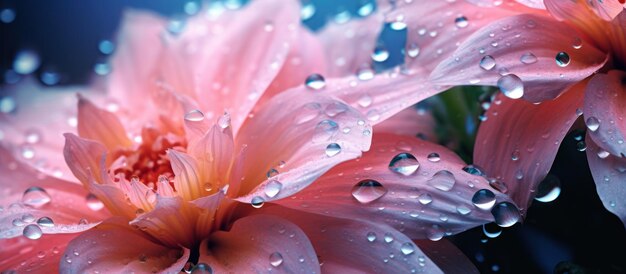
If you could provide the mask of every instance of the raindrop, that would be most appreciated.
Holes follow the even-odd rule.
[[[413,174],[417,171],[419,167],[419,163],[417,159],[412,154],[408,153],[401,153],[393,157],[389,164],[389,169],[394,172],[405,176],[409,176]]]
[[[199,122],[203,120],[204,120],[205,117],[203,113],[199,110],[195,109],[190,111],[184,115],[184,119],[187,121],[195,122]]]
[[[560,181],[557,177],[549,173],[544,180],[538,185],[537,193],[535,199],[535,200],[546,203],[551,202],[557,199],[561,192]]]
[[[23,204],[33,207],[38,208],[43,206],[47,204],[51,201],[51,197],[43,188],[37,187],[30,187],[24,192],[21,200]]]
[[[294,121],[295,119],[296,124],[302,124],[310,121],[316,118],[320,113],[321,109],[321,105],[318,103],[309,103],[305,105],[304,105],[296,115]]]
[[[485,171],[484,173],[483,169],[478,166],[474,165],[468,165],[464,167],[463,166],[462,170],[470,174],[480,176],[485,176]]]
[[[428,180],[428,184],[442,191],[448,191],[454,187],[456,180],[454,174],[449,171],[445,170],[440,170],[433,175],[431,179]]]
[[[381,46],[377,46],[374,50],[371,56],[372,60],[373,60],[376,62],[382,62],[386,61],[389,57],[389,53],[385,47]]]
[[[37,224],[42,227],[54,227],[54,223],[52,219],[48,217],[42,217],[37,220]]]
[[[376,234],[373,232],[368,232],[366,236],[368,241],[370,242],[374,242],[376,239]]]
[[[435,226],[427,232],[427,238],[432,241],[438,241],[442,239],[444,235],[444,231],[443,233],[437,226]]]
[[[422,193],[418,198],[418,200],[421,204],[426,205],[432,202],[433,200],[432,196],[431,195],[427,193]]]
[[[359,182],[353,187],[351,192],[353,197],[359,202],[365,204],[372,202],[382,197],[387,193],[387,189],[380,183],[374,180],[367,179]]]
[[[586,119],[586,124],[587,128],[593,132],[597,131],[600,125],[600,121],[595,117],[592,116]]]
[[[496,66],[496,62],[494,58],[492,56],[488,55],[486,55],[480,60],[479,65],[481,68],[488,71],[492,69]]]
[[[276,196],[281,190],[283,186],[279,181],[275,180],[270,180],[265,187],[264,191],[266,196],[270,198],[272,198]]]
[[[569,55],[565,52],[559,52],[556,56],[555,60],[557,65],[561,67],[565,67],[569,64],[571,60]]]
[[[420,51],[420,50],[419,46],[415,43],[411,43],[408,47],[406,51],[409,57],[414,58],[415,58],[419,55]]]
[[[104,205],[95,195],[90,193],[86,197],[86,204],[91,210],[96,211],[101,210],[104,206]]]
[[[427,159],[431,162],[439,162],[441,159],[439,154],[437,153],[430,153],[427,157]]]
[[[263,205],[265,201],[262,197],[258,196],[256,196],[251,199],[251,205],[255,208],[261,208]]]
[[[42,237],[43,233],[41,229],[38,225],[34,224],[30,224],[26,226],[25,226],[23,230],[23,236],[24,236],[29,239],[34,240],[38,239]]]
[[[328,145],[325,150],[325,154],[329,157],[332,157],[340,153],[341,152],[341,148],[339,144],[336,143],[332,143]]]
[[[455,19],[455,25],[460,28],[464,28],[468,26],[469,24],[469,23],[468,19],[464,16],[460,16],[456,18]]]
[[[511,160],[515,161],[519,160],[520,154],[519,150],[516,150],[512,152],[511,156]]]
[[[40,60],[38,54],[31,50],[21,50],[16,56],[13,63],[13,70],[19,74],[29,74],[37,70],[40,64]]]
[[[29,213],[25,214],[21,217],[21,220],[26,223],[30,223],[34,221],[35,219],[35,217],[31,214],[27,214]]]
[[[502,231],[502,228],[494,223],[487,223],[489,224],[484,224],[482,228],[483,228],[483,232],[485,235],[486,236],[490,238],[496,238],[501,235]]]
[[[513,99],[517,99],[521,98],[524,94],[524,88],[522,80],[518,76],[514,74],[508,74],[499,78],[497,82],[497,86],[506,97]]]
[[[484,210],[490,210],[494,205],[496,201],[496,199],[495,194],[491,191],[487,189],[482,189],[475,192],[475,193],[472,198],[472,203],[477,207]]]
[[[401,252],[405,255],[409,255],[415,252],[415,248],[413,244],[409,242],[408,242],[401,244]]]
[[[203,185],[203,189],[208,192],[211,192],[214,188],[213,184],[209,183],[206,183]]]
[[[531,64],[536,63],[538,59],[537,58],[533,53],[525,53],[520,57],[520,61],[525,64]]]
[[[513,226],[517,222],[518,222],[521,216],[519,209],[513,204],[509,202],[501,202],[494,206],[491,211],[495,221],[495,223],[502,227],[508,227]]]
[[[275,267],[276,267],[280,266],[283,262],[283,257],[280,252],[275,252],[271,254],[269,258],[270,262],[271,265]]]
[[[212,268],[207,264],[205,263],[199,263],[191,269],[191,273],[194,274],[212,274],[213,272]]]
[[[311,74],[306,78],[305,83],[306,87],[313,90],[319,90],[325,87],[327,85],[323,76],[319,74]]]

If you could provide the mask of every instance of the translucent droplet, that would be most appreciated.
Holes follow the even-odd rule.
[[[470,213],[471,211],[471,210],[468,206],[461,204],[456,207],[457,212],[462,215],[466,215]]]
[[[329,157],[332,157],[340,153],[341,152],[341,148],[339,144],[335,143],[328,144],[325,150],[325,154]]]
[[[586,119],[586,124],[587,128],[593,132],[597,131],[600,125],[600,121],[595,117],[592,116]]]
[[[389,53],[387,49],[385,47],[381,46],[377,46],[374,50],[371,56],[372,60],[373,60],[376,62],[382,62],[386,61],[389,57]]]
[[[112,53],[115,49],[115,44],[112,42],[108,40],[103,40],[99,43],[98,47],[99,51],[103,54],[108,55]]]
[[[494,223],[487,223],[489,224],[484,224],[482,228],[483,228],[483,233],[489,238],[496,238],[501,235],[502,231],[502,228],[496,224]]]
[[[408,153],[400,153],[393,157],[389,164],[389,169],[394,172],[405,176],[409,176],[413,174],[417,171],[419,167],[419,163],[417,159],[412,154]]]
[[[521,98],[524,94],[524,88],[522,80],[518,76],[514,74],[508,74],[499,78],[497,82],[497,86],[506,97],[513,99],[517,99]]]
[[[23,236],[24,236],[29,239],[34,240],[38,239],[42,237],[43,233],[41,229],[38,225],[34,224],[30,224],[26,226],[25,226],[23,230]]]
[[[405,255],[409,255],[415,252],[415,248],[413,244],[413,243],[406,242],[401,245],[401,252]]]
[[[500,192],[505,194],[508,192],[508,188],[506,184],[502,181],[497,179],[490,179],[489,181],[489,185]],[[523,174],[522,172],[522,176],[523,178]]]
[[[303,4],[303,5],[300,12],[301,20],[307,20],[309,19],[315,14],[316,10],[315,6],[311,3],[305,3],[307,4]]]
[[[203,120],[204,120],[205,117],[203,113],[199,110],[195,109],[190,111],[184,115],[184,119],[187,121],[195,122],[199,122]]]
[[[30,223],[34,221],[35,219],[35,217],[31,214],[27,214],[29,213],[25,214],[21,217],[21,220],[26,223]]]
[[[415,43],[411,43],[408,47],[406,52],[409,57],[414,58],[418,57],[420,50],[419,46]]]
[[[223,115],[218,118],[217,124],[221,129],[225,129],[229,127],[231,123],[231,117],[229,113],[224,113]]]
[[[551,202],[557,199],[561,192],[560,181],[555,175],[549,174],[538,186],[537,192],[535,198],[535,200],[546,203]]]
[[[270,180],[265,187],[264,191],[266,196],[270,198],[272,198],[276,196],[282,189],[283,185],[279,181],[275,180]]]
[[[25,132],[25,142],[31,144],[35,144],[40,142],[42,138],[41,132],[39,130],[35,129],[30,129]]]
[[[582,47],[583,43],[582,39],[577,37],[575,38],[574,39],[572,43],[572,47],[575,49],[580,49]]]
[[[37,187],[29,187],[23,194],[22,199],[22,203],[28,206],[38,208],[50,203],[51,197],[43,188]]]
[[[469,23],[468,19],[464,16],[460,16],[456,18],[455,19],[455,25],[460,28],[464,28],[468,26],[469,24]]]
[[[475,193],[472,198],[472,203],[477,207],[484,210],[490,210],[494,205],[496,201],[496,197],[494,193],[491,191],[487,189],[482,189],[475,192]]]
[[[283,262],[283,257],[280,252],[275,252],[271,254],[269,258],[270,262],[271,265],[275,267],[276,267],[280,266]]]
[[[96,211],[101,210],[104,206],[104,205],[101,200],[96,197],[95,195],[90,193],[86,197],[86,204],[91,210]]]
[[[255,208],[261,208],[263,205],[265,201],[262,197],[258,196],[256,196],[251,199],[251,205]]]
[[[370,67],[369,66],[365,66],[358,69],[357,74],[357,78],[362,81],[365,81],[370,80],[374,78],[375,74],[374,70]]]
[[[432,196],[431,195],[427,193],[422,193],[424,194],[419,195],[418,200],[421,204],[425,205],[430,204],[433,200]]]
[[[359,99],[357,102],[361,107],[366,108],[370,106],[372,104],[373,100],[371,96],[368,95],[370,94],[363,94]]]
[[[492,69],[496,66],[496,62],[494,58],[492,56],[488,55],[486,55],[480,60],[479,65],[481,68],[488,71]]]
[[[212,268],[207,264],[205,263],[199,263],[191,269],[191,273],[194,274],[212,274],[213,272]]]
[[[462,170],[470,174],[480,176],[485,176],[485,171],[484,173],[483,169],[478,166],[474,165],[468,165],[464,167],[463,166]]]
[[[305,81],[305,85],[310,89],[315,90],[319,90],[325,87],[327,85],[323,76],[319,74],[312,74],[307,77]]]
[[[211,183],[206,183],[203,185],[203,189],[208,192],[210,192],[214,189],[214,185]]]
[[[431,162],[439,162],[441,159],[439,154],[437,153],[430,153],[427,157],[427,159]]]
[[[496,224],[502,227],[508,227],[512,226],[517,222],[518,222],[521,216],[519,209],[513,204],[509,202],[502,202],[497,204],[492,208],[491,212],[494,218]]]
[[[0,98],[0,112],[3,113],[10,113],[15,111],[17,106],[17,104],[15,100],[11,97],[7,96],[6,97]]]
[[[611,154],[607,151],[603,150],[599,150],[597,153],[597,155],[600,159],[604,159],[608,157]]]
[[[369,243],[370,242],[374,242],[376,239],[377,238],[375,233],[373,232],[368,232],[366,236]]]
[[[364,204],[372,202],[382,197],[387,193],[387,189],[380,183],[374,180],[367,179],[359,182],[353,187],[351,192],[353,197],[359,202]]]
[[[431,179],[428,180],[428,184],[440,190],[444,191],[448,191],[454,187],[456,180],[454,174],[449,171],[445,170],[440,170],[433,175]]]
[[[18,52],[14,60],[13,65],[13,70],[18,73],[24,75],[32,73],[39,68],[40,62],[39,55],[35,51],[29,50],[23,50]]]
[[[54,223],[52,219],[48,217],[42,217],[37,220],[37,224],[42,227],[54,227]]]
[[[561,67],[564,67],[568,66],[571,60],[569,55],[565,52],[559,52],[556,56],[555,60],[557,65]]]
[[[533,53],[525,53],[520,57],[520,61],[525,64],[531,64],[536,63],[538,59],[537,58]]]
[[[383,239],[386,243],[390,243],[394,241],[393,235],[391,233],[387,232],[386,234],[385,232]]]

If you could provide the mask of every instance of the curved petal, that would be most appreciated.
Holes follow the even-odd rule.
[[[499,94],[487,113],[487,120],[480,125],[474,149],[474,163],[484,168],[487,175],[503,181],[508,187],[510,196],[525,212],[533,198],[537,186],[548,173],[556,156],[560,143],[580,114],[578,112],[583,103],[584,89],[587,82],[582,82],[562,94],[559,98],[539,104],[533,104],[525,101],[509,99]]]
[[[360,113],[340,101],[318,94],[314,91],[294,89],[275,97],[251,119],[243,126],[236,140],[236,145],[240,148],[246,146],[246,154],[256,157],[244,157],[243,179],[234,177],[230,187],[241,196],[238,201],[248,202],[255,197],[260,197],[266,200],[277,199],[288,196],[299,191],[336,164],[359,157],[362,151],[369,149],[371,134],[371,127]],[[274,187],[278,181],[282,186],[279,192],[267,196],[265,191],[267,186]]]
[[[315,252],[304,232],[295,225],[281,218],[268,215],[256,215],[243,218],[236,221],[228,232],[220,231],[214,233],[201,244],[199,263],[208,264],[215,273],[255,273],[273,271],[288,273],[309,272],[320,273],[319,269],[320,265]]]
[[[139,272],[150,273],[154,272],[177,273],[183,268],[189,257],[190,253],[187,248],[172,248],[163,246],[139,230],[130,227],[123,218],[112,218],[77,237],[69,243],[61,260],[59,269],[61,273],[83,273],[96,271],[103,273]]]
[[[0,244],[3,248],[0,251],[0,265],[3,272],[11,273],[11,271],[16,271],[16,273],[32,272],[33,273],[59,273],[59,262],[62,255],[61,253],[66,247],[69,242],[81,234],[60,234],[50,235],[44,234],[41,238],[36,241],[31,240],[24,237],[9,239],[1,239]]]
[[[625,142],[626,130],[626,120],[624,120],[626,113],[626,87],[623,85],[626,80],[626,73],[614,70],[607,73],[609,74],[596,74],[589,82],[586,88],[584,106],[584,114],[589,131],[589,135],[594,142],[608,152],[619,157],[626,157],[626,146]]]
[[[480,273],[474,264],[466,257],[464,253],[455,246],[452,242],[443,239],[439,241],[419,240],[414,241],[416,245],[420,247],[429,258],[432,259],[435,264],[441,268],[444,273],[455,274],[467,274],[471,273],[476,274]]]
[[[230,125],[224,121],[212,126],[197,143],[190,143],[187,148],[196,161],[200,174],[203,179],[201,187],[206,190],[209,189],[214,190],[219,189],[229,182],[229,176],[234,157],[234,143]],[[230,119],[230,116],[226,115],[219,118],[222,120]]]
[[[375,134],[383,132],[398,135],[412,136],[413,137],[417,136],[423,139],[432,141],[436,140],[435,127],[435,120],[430,110],[412,107],[409,107],[373,127]]]
[[[595,45],[603,50],[609,50],[609,41],[607,38],[607,33],[604,31],[597,31],[609,28],[610,23],[597,16],[597,14],[591,7],[588,2],[594,2],[597,0],[583,1],[572,1],[550,0],[544,0],[547,9],[553,17],[559,20],[571,25],[575,28],[580,31],[582,35],[594,41]]]
[[[595,182],[597,191],[600,198],[606,209],[619,217],[626,227],[626,189],[623,185],[626,178],[626,158],[620,158],[613,155],[609,155],[603,158],[601,156],[603,150],[595,144],[596,143],[588,138],[586,151],[588,163]]]
[[[591,75],[604,65],[608,58],[606,54],[580,38],[576,31],[564,23],[558,22],[547,17],[528,14],[509,17],[499,20],[483,28],[474,34],[463,43],[452,56],[443,61],[431,74],[431,80],[438,84],[445,85],[495,85],[503,75],[510,74],[517,75],[523,82],[523,98],[534,103],[555,98],[567,88]],[[488,55],[494,60],[496,66],[484,62]],[[578,47],[579,41],[582,46]]]
[[[123,126],[115,114],[99,108],[92,103],[90,101],[79,95],[78,106],[78,122],[77,127],[79,135],[83,138],[95,140],[105,145],[108,149],[112,151],[115,149],[128,147],[132,144],[127,135]]]
[[[464,0],[466,1],[479,6],[484,7],[506,7],[510,5],[515,2],[520,3],[528,7],[534,8],[537,9],[544,9],[545,7],[543,3],[543,0],[506,0],[502,1],[486,0]]]
[[[358,159],[344,163],[332,169],[314,183],[290,198],[273,201],[275,203],[291,208],[319,214],[387,224],[414,238],[426,238],[435,239],[461,232],[476,226],[493,221],[493,215],[487,210],[481,210],[473,205],[472,198],[479,189],[488,189],[497,194],[498,202],[509,201],[508,197],[491,188],[486,178],[466,173],[462,169],[466,164],[452,152],[441,146],[410,137],[385,134],[375,134],[371,150]],[[400,165],[407,163],[408,167],[401,173],[390,170],[390,163],[394,157],[402,153],[410,153],[420,165],[415,172],[415,161],[400,161]],[[362,183],[373,180],[383,185],[375,189],[357,186]],[[441,159],[436,161],[427,159],[431,153],[437,153]]]

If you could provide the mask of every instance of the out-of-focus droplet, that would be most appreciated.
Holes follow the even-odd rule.
[[[558,198],[560,194],[561,190],[561,186],[559,178],[549,173],[544,179],[538,186],[537,192],[535,198],[535,200],[546,203],[551,202]]]
[[[468,26],[469,24],[469,23],[468,19],[464,16],[460,16],[456,18],[455,19],[455,25],[459,28],[464,28]]]
[[[382,46],[377,46],[374,50],[371,56],[372,60],[376,62],[384,62],[388,59],[390,54],[386,48]]]
[[[96,211],[101,210],[104,206],[104,205],[101,200],[96,197],[95,195],[90,193],[90,194],[87,195],[85,200],[87,207],[89,207],[91,210]]]
[[[191,273],[194,274],[212,274],[213,272],[212,268],[207,264],[205,263],[199,263],[191,269]]]
[[[13,70],[18,73],[24,75],[32,73],[39,68],[40,60],[39,55],[35,51],[31,50],[23,50],[18,52],[14,59],[13,66]]]
[[[36,208],[39,208],[50,203],[51,197],[43,188],[34,186],[29,188],[24,192],[21,200],[23,204]]]
[[[7,24],[11,23],[15,20],[16,14],[14,10],[13,9],[5,8],[0,11],[0,21]]]
[[[98,47],[99,51],[103,54],[108,55],[113,53],[115,49],[115,44],[109,40],[102,40],[98,45]]]

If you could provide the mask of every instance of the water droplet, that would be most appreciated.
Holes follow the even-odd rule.
[[[515,161],[519,160],[520,154],[519,150],[514,150],[511,155],[511,160]]]
[[[409,176],[413,174],[417,171],[419,167],[419,163],[417,159],[412,154],[408,153],[401,153],[393,157],[389,164],[389,169],[394,172],[405,176]]]
[[[409,255],[415,252],[415,248],[413,244],[413,243],[406,242],[401,245],[401,252],[405,255]]]
[[[16,110],[17,104],[15,100],[11,97],[5,96],[7,97],[0,98],[0,112],[5,113],[10,113]]]
[[[365,66],[360,68],[357,70],[357,78],[362,81],[365,81],[370,80],[374,78],[375,74],[374,70],[370,67],[369,66]]]
[[[433,200],[432,196],[431,195],[427,193],[422,193],[424,194],[419,195],[418,200],[421,204],[426,205],[432,202]]]
[[[525,64],[531,64],[536,63],[538,59],[537,58],[533,53],[525,53],[520,57],[520,61]]]
[[[28,159],[33,159],[35,156],[35,151],[33,147],[29,145],[24,144],[20,146],[20,151],[23,158]]]
[[[464,16],[460,16],[456,18],[455,19],[455,25],[460,28],[464,28],[468,26],[469,24],[469,23],[468,19]]]
[[[449,171],[445,170],[440,170],[433,175],[431,179],[428,180],[428,184],[442,191],[448,191],[454,187],[456,180],[454,174]]]
[[[214,189],[214,185],[211,183],[206,183],[203,185],[203,189],[208,192],[210,192]]]
[[[368,95],[370,94],[365,93],[367,94],[363,94],[359,99],[357,103],[362,107],[364,108],[368,107],[372,104],[373,100],[371,96]]]
[[[102,210],[101,209],[105,206],[104,205],[95,195],[91,193],[86,196],[86,203],[89,208],[94,211]]]
[[[51,197],[43,188],[37,187],[29,187],[24,193],[22,197],[22,203],[28,206],[34,207],[37,208],[41,207],[47,204],[51,201]]]
[[[427,238],[432,241],[438,241],[442,239],[444,235],[444,232],[440,230],[437,226],[435,226],[427,231]]]
[[[502,228],[496,224],[494,223],[487,223],[489,224],[484,224],[482,228],[483,228],[483,232],[485,235],[486,236],[490,238],[496,238],[501,235],[502,231]]]
[[[608,158],[607,157],[611,154],[607,151],[603,150],[599,150],[597,153],[597,156],[602,159]]]
[[[496,179],[493,178],[489,180],[489,185],[498,191],[505,194],[508,192],[508,188],[506,184],[503,181]],[[522,172],[522,176],[523,178],[523,174]]]
[[[109,74],[111,71],[111,66],[107,63],[96,63],[94,66],[94,72],[98,75],[103,76]]]
[[[368,241],[370,242],[374,242],[376,239],[376,234],[373,232],[368,232],[366,236]]]
[[[582,47],[583,43],[582,39],[577,37],[575,38],[574,39],[572,43],[572,47],[575,49],[580,49]]]
[[[508,74],[498,78],[497,85],[503,94],[509,98],[513,99],[517,99],[521,98],[524,94],[524,88],[522,80],[518,76],[514,74]]]
[[[371,56],[372,60],[373,60],[376,62],[382,62],[386,61],[389,57],[389,53],[385,47],[381,46],[377,46],[374,50]]]
[[[271,265],[275,267],[276,267],[280,266],[283,262],[283,257],[280,252],[275,252],[271,254],[269,258],[270,262]]]
[[[597,131],[600,125],[600,121],[595,117],[592,116],[586,119],[586,124],[587,128],[593,132]]]
[[[0,21],[4,23],[8,24],[14,21],[16,16],[15,12],[13,9],[5,8],[0,11]]]
[[[322,141],[327,141],[333,138],[337,133],[339,129],[339,127],[337,123],[331,120],[321,120],[316,126],[315,133],[314,131],[313,141],[319,142]]]
[[[219,117],[217,122],[218,126],[222,129],[225,129],[229,127],[231,123],[231,118],[230,114],[226,112],[223,115]]]
[[[41,73],[40,78],[41,82],[45,84],[45,85],[52,86],[58,84],[61,79],[61,78],[60,74],[53,70],[46,70]]]
[[[30,223],[34,221],[35,219],[35,217],[31,214],[27,214],[29,213],[25,214],[21,217],[21,220],[26,223]]]
[[[13,70],[18,73],[24,75],[29,74],[33,72],[39,68],[40,62],[39,55],[35,51],[29,50],[23,50],[18,52],[14,60],[13,65]]]
[[[468,206],[461,204],[456,207],[457,212],[462,215],[466,215],[470,213],[471,211],[471,210]]]
[[[251,205],[255,208],[261,208],[263,205],[265,201],[262,197],[258,196],[256,196],[251,199]]]
[[[427,157],[427,159],[431,162],[439,162],[441,159],[439,154],[437,153],[430,153]]]
[[[474,165],[468,165],[464,167],[463,166],[462,170],[470,174],[480,176],[485,176],[485,171],[484,173],[483,169],[478,166]]]
[[[409,57],[414,58],[415,58],[419,55],[420,51],[420,50],[419,46],[415,43],[411,43],[408,47],[407,49],[407,53]]]
[[[42,217],[37,220],[37,224],[42,227],[54,227],[54,223],[52,219],[48,217]]]
[[[557,65],[561,67],[565,67],[569,64],[571,60],[569,55],[565,52],[559,52],[556,56],[555,60]]]
[[[391,233],[387,232],[386,234],[385,232],[383,239],[385,242],[386,243],[390,243],[394,241],[393,235]]]
[[[359,202],[364,204],[372,202],[382,197],[387,193],[387,189],[380,183],[374,180],[367,179],[359,182],[353,187],[351,192],[353,197]]]
[[[492,56],[488,55],[486,55],[480,60],[479,65],[481,68],[488,71],[492,69],[496,66],[496,62],[494,58]]]
[[[34,240],[38,239],[42,237],[43,233],[41,229],[38,225],[34,224],[30,224],[26,226],[25,226],[23,230],[23,236],[24,236],[29,239]]]
[[[329,157],[332,157],[340,153],[341,151],[341,147],[336,143],[332,143],[328,145],[325,150],[325,154]]]
[[[270,180],[265,187],[264,191],[266,196],[270,198],[272,198],[276,196],[281,190],[283,186],[279,181],[275,180]]]
[[[207,264],[205,263],[199,263],[191,269],[191,273],[194,274],[212,274],[213,272],[212,268]]]
[[[112,53],[115,49],[115,44],[108,40],[103,40],[99,43],[98,47],[99,51],[103,54],[108,55]]]
[[[312,74],[307,77],[305,81],[305,85],[310,89],[315,90],[319,90],[325,87],[327,85],[323,76],[319,74]]]
[[[190,111],[184,115],[184,119],[187,121],[195,122],[199,122],[203,120],[204,120],[205,117],[203,113],[199,110],[195,109]]]
[[[546,203],[554,201],[559,196],[561,191],[560,182],[559,178],[549,173],[544,179],[538,186],[537,192],[535,200]]]
[[[491,212],[494,218],[496,224],[502,227],[509,227],[514,225],[521,217],[519,209],[513,204],[509,202],[502,202],[497,204],[492,208]]]
[[[496,201],[496,199],[495,194],[491,191],[487,189],[482,189],[475,192],[475,193],[472,198],[472,203],[477,207],[484,210],[490,210],[494,205]]]

